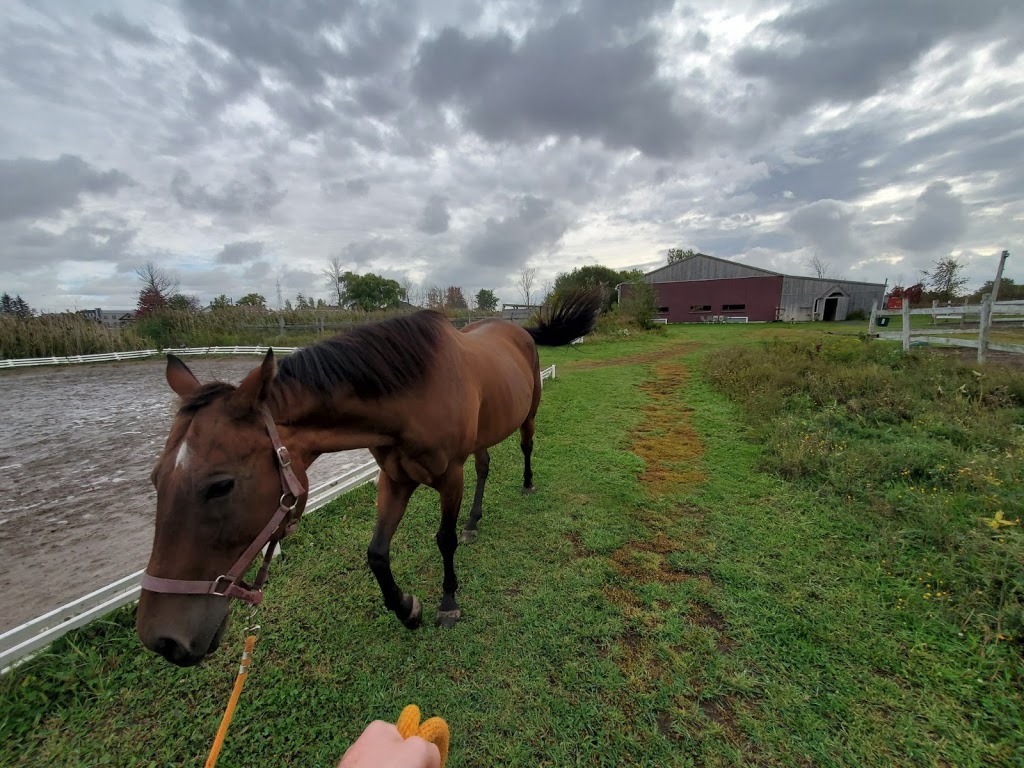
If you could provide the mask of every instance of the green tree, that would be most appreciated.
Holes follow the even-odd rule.
[[[176,293],[168,299],[168,307],[172,309],[186,311],[191,311],[198,312],[201,308],[201,304],[196,296]]]
[[[602,265],[587,265],[582,267],[578,267],[567,273],[561,273],[555,278],[554,291],[555,296],[560,296],[571,290],[599,286],[605,286],[605,299],[602,310],[606,312],[617,302],[617,293],[616,286],[620,283],[629,281],[635,277],[636,272],[628,272],[618,271]]]
[[[657,315],[657,296],[654,286],[650,283],[642,279],[638,279],[629,283],[629,288],[622,303],[621,311],[643,329],[648,330],[654,327],[654,321]]]
[[[396,281],[371,273],[360,275],[347,271],[342,277],[344,288],[342,296],[342,305],[348,308],[359,309],[367,312],[381,309],[398,304],[401,299],[401,285]]]
[[[237,306],[251,306],[266,309],[266,301],[265,297],[257,293],[249,293],[240,298],[236,303]]]
[[[477,293],[475,297],[476,308],[483,311],[491,312],[496,311],[498,303],[498,297],[494,294],[493,290],[487,289],[480,289]]]
[[[35,312],[25,300],[19,294],[12,300],[12,311],[14,315],[24,320],[32,318],[34,316]]]
[[[1024,285],[1018,285],[1012,278],[1002,277],[1000,281],[999,293],[996,301],[1001,301],[1024,300]],[[982,297],[985,293],[991,295],[994,283],[994,280],[988,280],[983,284],[981,288],[971,295],[972,303],[980,303]]]
[[[224,294],[221,294],[210,302],[210,309],[223,309],[233,305],[233,300]]]
[[[951,255],[938,260],[931,271],[924,273],[933,291],[933,297],[942,301],[949,301],[959,297],[963,288],[968,283],[968,278],[963,275],[963,266]]]
[[[673,264],[696,255],[696,252],[692,249],[670,248],[667,252],[667,264]]]
[[[5,291],[0,298],[0,314],[8,315],[9,314],[14,314],[14,299]]]

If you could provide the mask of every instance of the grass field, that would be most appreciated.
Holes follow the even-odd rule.
[[[391,550],[396,580],[424,600],[425,627],[410,634],[384,609],[364,557],[372,526],[373,486],[365,486],[305,520],[272,572],[254,664],[218,766],[332,766],[370,719],[394,720],[408,702],[447,720],[453,736],[449,766],[1017,766],[1024,747],[1020,608],[1024,587],[1019,456],[1024,445],[1024,378],[992,367],[976,374],[946,358],[894,353],[891,345],[773,325],[688,328],[544,353],[544,364],[558,363],[559,378],[545,386],[534,460],[537,495],[520,496],[522,461],[515,437],[494,450],[480,539],[456,552],[463,621],[450,633],[433,628],[442,567],[433,538],[438,519],[436,494],[418,490]],[[77,632],[0,680],[0,765],[202,765],[230,692],[241,644],[239,608],[225,647],[199,669],[173,669],[137,644],[130,608]]]

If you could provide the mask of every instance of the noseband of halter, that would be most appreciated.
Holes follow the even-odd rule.
[[[264,405],[262,413],[273,447],[280,473],[283,492],[280,498],[278,510],[251,544],[241,555],[229,571],[211,581],[167,579],[143,573],[141,587],[149,591],[173,594],[203,594],[240,599],[252,605],[258,605],[263,599],[262,587],[269,573],[269,566],[275,549],[280,540],[294,531],[302,512],[296,513],[299,497],[306,492],[291,468],[291,460],[288,450],[282,443],[269,410]],[[242,577],[258,552],[269,542],[261,567],[251,587],[244,583]]]

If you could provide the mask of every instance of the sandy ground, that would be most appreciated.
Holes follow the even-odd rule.
[[[146,566],[152,538],[156,496],[148,477],[165,441],[176,399],[164,380],[164,360],[0,371],[0,633]],[[209,359],[196,357],[186,361],[202,382],[215,378],[235,383],[258,363],[257,357]],[[313,486],[371,457],[366,451],[352,451],[320,457],[309,472]]]

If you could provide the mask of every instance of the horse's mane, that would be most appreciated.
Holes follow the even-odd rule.
[[[342,386],[350,386],[358,398],[371,399],[393,395],[408,389],[423,380],[434,360],[448,319],[438,312],[424,310],[413,314],[359,326],[349,332],[310,345],[281,360],[275,382],[285,386],[294,383],[326,395]]]

